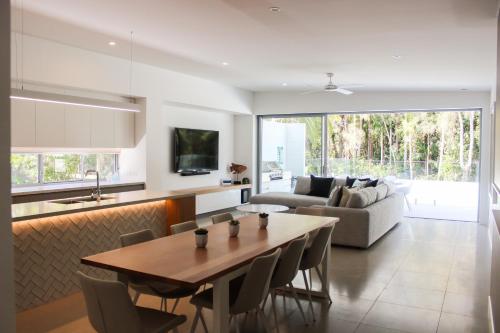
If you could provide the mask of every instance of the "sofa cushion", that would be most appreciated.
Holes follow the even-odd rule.
[[[389,187],[385,184],[379,184],[381,185],[377,185],[375,188],[377,192],[377,199],[375,200],[379,201],[383,199],[387,196],[388,188]]]
[[[295,194],[301,194],[305,195],[309,193],[311,190],[311,179],[310,177],[298,176],[296,179],[296,183],[294,191]]]
[[[350,188],[346,186],[345,185],[342,189],[341,198],[338,207],[346,207],[347,203],[349,200],[351,196],[354,192],[359,190],[359,188]]]
[[[375,180],[369,180],[365,185],[365,187],[376,187],[378,184],[378,179],[373,179]]]
[[[377,198],[377,190],[372,187],[368,187],[352,192],[349,199],[347,202],[345,207],[350,208],[364,208],[376,202]]]
[[[395,193],[396,191],[396,187],[394,183],[392,182],[386,181],[385,184],[387,185],[388,189],[386,196],[388,197],[389,196]]]
[[[339,204],[341,198],[342,190],[342,186],[338,186],[338,184],[330,193],[329,197],[326,204],[328,206],[337,207]]]
[[[250,203],[255,204],[268,204],[283,205],[292,208],[300,207],[301,206],[306,207],[314,205],[320,205],[324,206],[328,200],[328,198],[318,197],[298,194],[283,192],[269,192],[266,193],[255,195],[250,198]]]
[[[329,196],[334,178],[330,177],[317,177],[313,175],[310,175],[311,181],[311,189],[308,195],[328,198]]]

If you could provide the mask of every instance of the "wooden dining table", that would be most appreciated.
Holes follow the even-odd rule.
[[[213,332],[225,333],[229,331],[229,281],[245,273],[254,258],[271,252],[277,248],[284,247],[291,241],[319,228],[337,223],[340,219],[333,217],[327,217],[277,213],[269,215],[269,221],[267,229],[259,229],[258,214],[249,215],[240,218],[240,231],[237,237],[229,237],[228,224],[222,223],[207,226],[208,231],[208,243],[206,248],[196,248],[194,232],[187,232],[160,238],[142,243],[82,258],[80,263],[113,271],[185,286],[199,286],[210,282],[213,286]],[[321,288],[321,293],[325,294],[329,292],[330,245],[324,257],[321,269],[324,283]]]

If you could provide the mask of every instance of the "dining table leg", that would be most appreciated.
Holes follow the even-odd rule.
[[[246,265],[236,270],[230,272],[218,278],[212,282],[213,286],[213,332],[222,333],[228,333],[230,328],[229,321],[229,282],[239,276],[245,273],[248,269],[249,265]]]
[[[331,258],[331,239],[332,235],[330,233],[329,239],[327,244],[328,244],[321,266],[321,272],[320,272],[322,276],[321,280],[322,282],[321,290],[323,294],[328,295],[329,295],[330,285],[330,280]]]
[[[214,281],[213,286],[213,332],[225,333],[229,332],[229,280],[227,275],[221,277]]]

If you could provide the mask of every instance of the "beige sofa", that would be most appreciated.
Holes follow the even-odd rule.
[[[319,215],[339,217],[341,222],[337,224],[333,233],[332,244],[366,248],[370,246],[402,220],[403,215],[404,199],[399,193],[392,193],[382,199],[362,208],[333,207],[328,205],[328,198],[314,197],[299,193],[267,193],[257,195],[251,198],[250,203],[271,204],[276,204],[285,205],[291,208],[290,212],[293,213],[296,207],[309,207],[316,208]],[[337,185],[345,185],[345,179],[337,179]],[[297,192],[303,192],[307,191],[307,186],[302,186]]]

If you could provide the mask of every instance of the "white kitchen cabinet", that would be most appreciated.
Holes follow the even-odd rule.
[[[21,100],[11,99],[11,145],[14,147],[36,147],[36,105],[34,101]]]
[[[39,102],[41,103],[36,103],[36,147],[65,147],[65,106],[61,104],[47,103]]]
[[[21,100],[12,100],[11,107],[11,130],[12,147],[55,148],[131,148],[135,146],[135,114],[131,112],[118,111],[80,106]]]
[[[134,147],[135,137],[135,128],[134,113],[130,112],[115,112],[115,146],[121,148],[130,148]]]
[[[115,111],[103,109],[91,109],[91,146],[95,148],[116,148],[115,143],[115,115]]]
[[[87,148],[91,146],[91,110],[87,107],[68,105],[65,108],[65,147]]]

